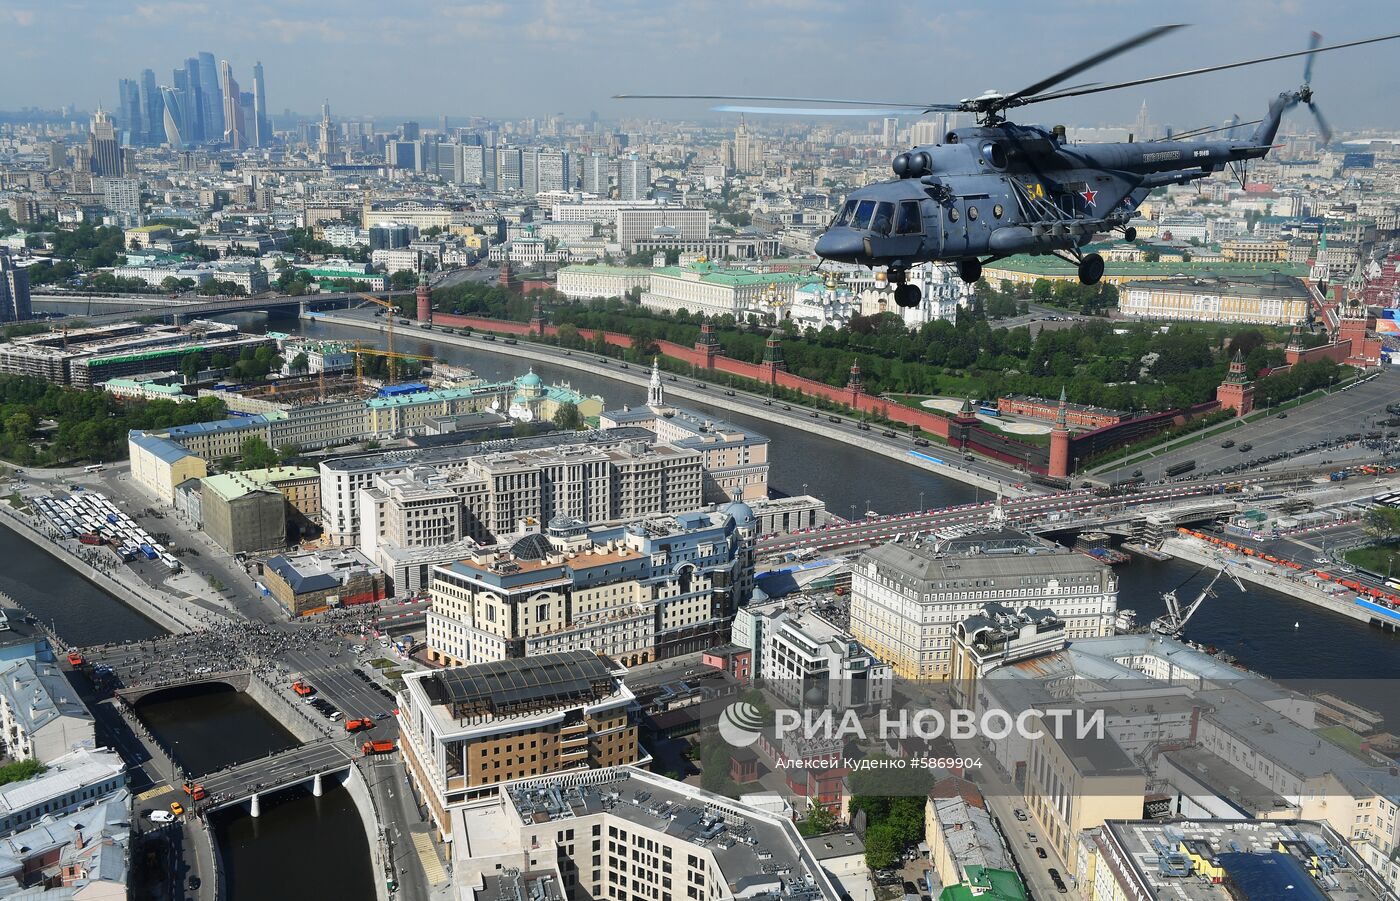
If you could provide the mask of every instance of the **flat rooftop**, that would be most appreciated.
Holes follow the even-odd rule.
[[[1319,899],[1338,901],[1388,901],[1389,895],[1376,892],[1366,875],[1375,876],[1350,847],[1323,824],[1310,821],[1284,820],[1191,820],[1170,822],[1109,820],[1104,827],[1123,851],[1137,878],[1148,885],[1154,897],[1194,901],[1276,901],[1280,898]],[[1165,850],[1170,855],[1179,851],[1184,841],[1198,851],[1207,849],[1226,870],[1227,880],[1236,879],[1241,893],[1233,894],[1229,886],[1192,875],[1169,875],[1159,864]],[[1258,884],[1260,872],[1277,866],[1279,852],[1302,864],[1302,872],[1290,867],[1293,888],[1285,894],[1260,893],[1252,887]],[[1330,875],[1320,878],[1306,874],[1310,856],[1346,864],[1331,867]]]
[[[590,773],[587,783],[560,787],[556,780],[512,784],[501,788],[507,814],[519,825],[559,824],[572,819],[605,814],[643,828],[668,835],[711,850],[728,888],[727,895],[758,899],[833,899],[837,897],[813,853],[790,822],[698,788],[630,767],[618,767]]]
[[[319,464],[327,470],[335,472],[368,472],[412,466],[458,463],[470,457],[496,453],[580,445],[595,448],[606,448],[630,440],[655,440],[654,434],[646,429],[635,427],[625,427],[586,432],[557,432],[533,437],[483,442],[466,441],[446,447],[412,448],[328,460]]]

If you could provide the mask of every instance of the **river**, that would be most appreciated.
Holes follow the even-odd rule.
[[[223,864],[229,901],[333,898],[343,901],[373,901],[375,895],[369,845],[349,791],[328,779],[322,798],[313,797],[305,786],[272,793],[260,799],[260,817],[252,818],[243,804],[215,813],[211,819]],[[270,714],[248,696],[225,685],[198,685],[173,689],[146,696],[136,706],[136,712],[188,771],[198,775],[295,746],[298,741]]]
[[[165,630],[87,579],[49,553],[0,522],[0,558],[6,562],[0,569],[0,592],[8,594],[70,644],[87,645],[148,639],[167,634]]]

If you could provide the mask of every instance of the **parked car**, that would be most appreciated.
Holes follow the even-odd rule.
[[[1035,850],[1039,859],[1046,859],[1048,856],[1045,850],[1042,846],[1037,846]]]

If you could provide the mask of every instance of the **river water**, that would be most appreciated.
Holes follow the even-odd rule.
[[[211,821],[221,854],[229,901],[334,898],[343,901],[372,901],[375,896],[369,846],[359,814],[347,790],[328,779],[322,797],[316,799],[305,786],[268,794],[260,799],[260,817],[252,818],[243,804],[213,814]],[[225,685],[199,685],[173,689],[146,696],[136,706],[136,712],[188,772],[200,775],[297,745],[295,737],[250,697]]]
[[[66,564],[0,522],[0,559],[5,563],[0,568],[0,591],[11,596],[38,619],[55,630],[67,642],[78,646],[154,638],[166,634],[165,630],[77,573]]]

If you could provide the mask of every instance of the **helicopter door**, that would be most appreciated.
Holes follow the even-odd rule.
[[[918,256],[924,240],[923,211],[919,200],[910,199],[901,201],[893,205],[893,215],[889,225],[888,236],[881,244],[887,255],[892,257],[911,258]]]

